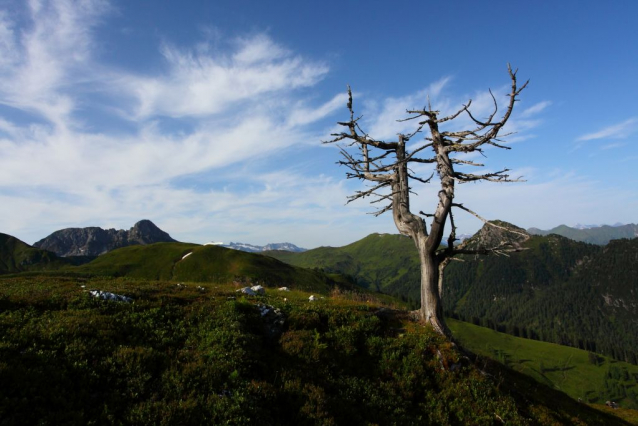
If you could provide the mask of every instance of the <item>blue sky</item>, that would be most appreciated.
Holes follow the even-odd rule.
[[[508,125],[510,150],[488,150],[484,162],[488,171],[508,167],[527,181],[514,184],[470,184],[459,186],[456,199],[488,219],[503,219],[524,227],[550,228],[562,224],[635,223],[638,204],[635,165],[638,161],[638,82],[638,32],[635,28],[636,1],[487,2],[223,1],[175,1],[33,0],[0,2],[0,230],[30,243],[64,227],[96,226],[129,229],[138,219],[149,218],[177,239],[190,242],[239,241],[257,244],[286,241],[307,247],[348,244],[373,232],[397,232],[389,214],[374,218],[366,202],[345,205],[347,195],[363,187],[360,182],[346,180],[337,148],[320,144],[347,117],[345,87],[351,84],[364,127],[373,137],[391,139],[411,128],[394,120],[404,118],[405,109],[424,107],[428,95],[436,109],[453,111],[472,98],[477,116],[487,115],[490,87],[502,102],[508,86],[507,63],[519,69],[519,79],[531,79]],[[433,210],[437,187],[417,185],[412,210]],[[476,218],[459,212],[456,217],[461,233],[472,233],[482,225]]]

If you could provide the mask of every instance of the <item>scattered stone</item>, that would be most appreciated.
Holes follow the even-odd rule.
[[[287,287],[281,287],[277,289],[280,291],[287,291],[287,292],[291,290]]]
[[[282,333],[285,320],[284,314],[281,311],[281,310],[270,305],[257,304],[257,306],[264,321],[264,326],[268,334],[272,337],[277,336]]]
[[[255,291],[251,289],[253,288],[248,287],[246,287],[236,290],[236,292],[241,292],[241,293],[253,296],[256,295]]]
[[[201,291],[199,292],[204,292],[206,289],[205,288],[201,286],[197,286],[197,290]]]
[[[309,301],[312,302],[318,299],[313,295],[312,294],[309,298]]]
[[[92,290],[88,292],[94,297],[106,300],[116,301],[129,303],[133,300],[130,298],[125,296],[103,291],[96,290]]]
[[[251,290],[257,294],[261,294],[261,295],[265,294],[265,289],[260,285],[256,285],[251,287]]]
[[[614,401],[606,401],[605,405],[611,408],[616,409],[619,407],[617,403]]]
[[[185,288],[186,286],[182,283],[178,283],[175,285],[179,288]]]

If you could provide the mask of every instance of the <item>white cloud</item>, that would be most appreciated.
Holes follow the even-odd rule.
[[[251,234],[250,242],[270,242],[273,230],[263,223],[285,224],[290,233],[280,237],[292,240],[307,231],[327,243],[326,222],[357,214],[352,210],[340,210],[347,196],[343,183],[326,177],[280,171],[288,149],[307,150],[309,140],[318,145],[320,130],[312,126],[346,104],[345,94],[339,94],[315,106],[316,100],[301,96],[298,89],[317,84],[329,69],[325,64],[304,59],[261,34],[228,42],[226,50],[214,50],[205,42],[188,50],[166,44],[159,49],[168,64],[164,72],[143,76],[95,63],[90,53],[94,46],[92,31],[109,5],[100,1],[31,1],[29,11],[31,26],[16,30],[9,14],[0,14],[0,46],[2,50],[0,102],[31,114],[32,122],[0,116],[0,204],[11,207],[0,211],[1,231],[17,234],[30,243],[61,227],[94,225],[127,228],[142,217],[155,220],[180,239],[199,241]],[[93,132],[79,118],[87,90],[108,94],[110,105],[92,105],[105,114],[125,116],[131,125],[128,130]],[[174,182],[199,174],[210,176],[208,188],[193,188]],[[190,118],[188,130],[166,131],[180,117]],[[269,174],[260,173],[252,164],[275,167]],[[216,182],[223,179],[228,190]],[[93,82],[79,87],[77,82]],[[139,101],[132,107],[131,99]]]
[[[90,32],[97,23],[99,16],[107,10],[107,4],[99,0],[89,0],[75,1],[68,0],[46,1],[31,0],[28,5],[31,26],[18,32],[5,11],[0,17],[0,56],[4,58],[0,63],[0,103],[39,114],[51,122],[59,126],[66,125],[70,114],[76,105],[68,92],[72,78],[86,72],[86,66],[90,58],[90,53],[94,45]]]
[[[314,85],[328,72],[326,64],[310,62],[287,51],[262,34],[249,39],[244,39],[234,45],[238,49],[231,53],[209,51],[200,49],[196,51],[188,50],[183,51],[174,46],[166,44],[161,48],[168,67],[166,75],[152,77],[122,76],[121,81],[138,102],[136,117],[145,118],[156,116],[182,117],[218,114],[236,106],[241,103],[254,105],[262,101],[264,96]]]
[[[407,118],[406,110],[427,108],[428,96],[433,108],[446,110],[449,104],[449,100],[445,98],[441,98],[441,94],[451,79],[451,77],[446,76],[431,84],[426,88],[417,92],[401,97],[394,97],[386,98],[380,106],[373,104],[367,104],[373,108],[368,108],[364,111],[365,125],[364,129],[372,138],[383,140],[387,140],[396,139],[397,133],[411,133],[416,126],[413,121],[399,122],[396,120]]]
[[[600,147],[600,150],[608,150],[621,147],[627,145],[626,143],[609,143],[611,144],[607,144]]]
[[[606,127],[599,131],[593,133],[589,133],[581,136],[576,139],[578,141],[585,141],[599,139],[620,139],[625,138],[634,133],[638,130],[638,118],[634,117],[617,124]]]
[[[550,101],[542,101],[537,103],[532,106],[525,109],[520,115],[521,118],[526,118],[537,114],[541,112],[551,105],[553,103]]]

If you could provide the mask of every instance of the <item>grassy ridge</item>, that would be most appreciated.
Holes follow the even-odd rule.
[[[566,393],[575,399],[579,398],[588,403],[604,404],[608,400],[615,401],[625,408],[632,408],[638,410],[638,366],[618,361],[582,350],[550,343],[516,337],[486,328],[463,322],[449,319],[448,324],[454,335],[464,347],[480,355],[495,359],[515,370],[532,377],[539,382]],[[634,412],[634,419],[638,425],[638,412]]]
[[[344,274],[354,277],[360,286],[374,290],[395,294],[395,288],[406,282],[420,282],[420,274],[418,254],[412,240],[406,236],[391,234],[371,234],[363,239],[343,247],[322,247],[300,253],[296,253],[277,251],[263,253],[290,264],[307,268],[320,268],[328,272]]]
[[[266,296],[241,298],[232,284],[212,284],[177,286],[174,282],[119,279],[31,277],[0,278],[0,395],[1,424],[251,424],[270,425],[393,424],[488,425],[504,423],[514,425],[543,424],[622,425],[627,423],[578,403],[567,396],[538,384],[530,394],[527,383],[517,391],[495,379],[517,373],[494,364],[487,375],[483,374],[456,349],[430,329],[408,320],[405,313],[381,309],[376,301],[357,302],[347,295],[308,302],[308,293],[267,290]],[[112,291],[133,298],[133,303],[108,302],[90,297],[88,289]],[[269,305],[280,310],[281,317],[263,313],[260,306]]]
[[[237,281],[246,285],[260,284],[271,287],[289,286],[298,289],[326,293],[336,286],[352,289],[356,289],[355,285],[342,277],[332,277],[320,271],[308,270],[290,265],[266,256],[211,245],[205,246],[183,243],[157,243],[149,245],[124,247],[100,256],[92,262],[68,270],[83,274],[137,278],[136,279],[220,283]]]
[[[172,280],[174,266],[186,254],[192,251],[199,246],[195,244],[181,243],[157,243],[155,244],[130,246],[114,250],[98,257],[91,262],[72,269],[76,272],[117,277],[129,276],[128,277],[152,280]]]
[[[32,247],[16,238],[6,234],[0,233],[0,274],[17,273],[27,271],[56,270],[71,264],[73,260],[57,257],[54,253]]]

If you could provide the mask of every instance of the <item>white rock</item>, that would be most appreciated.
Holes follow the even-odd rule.
[[[317,298],[313,295],[312,294],[309,298],[310,303],[311,302],[317,300]]]
[[[281,287],[277,289],[280,291],[289,291],[291,290],[287,287]]]
[[[236,292],[240,292],[246,294],[251,295],[253,296],[257,294],[249,287],[245,287],[237,290],[236,291]]]
[[[110,292],[101,291],[97,290],[92,290],[88,292],[94,297],[96,297],[104,300],[108,300],[125,302],[129,303],[132,302],[132,299],[128,297],[120,295],[115,294]]]
[[[258,285],[251,287],[251,289],[254,292],[258,294],[265,294],[265,290],[261,285]]]

